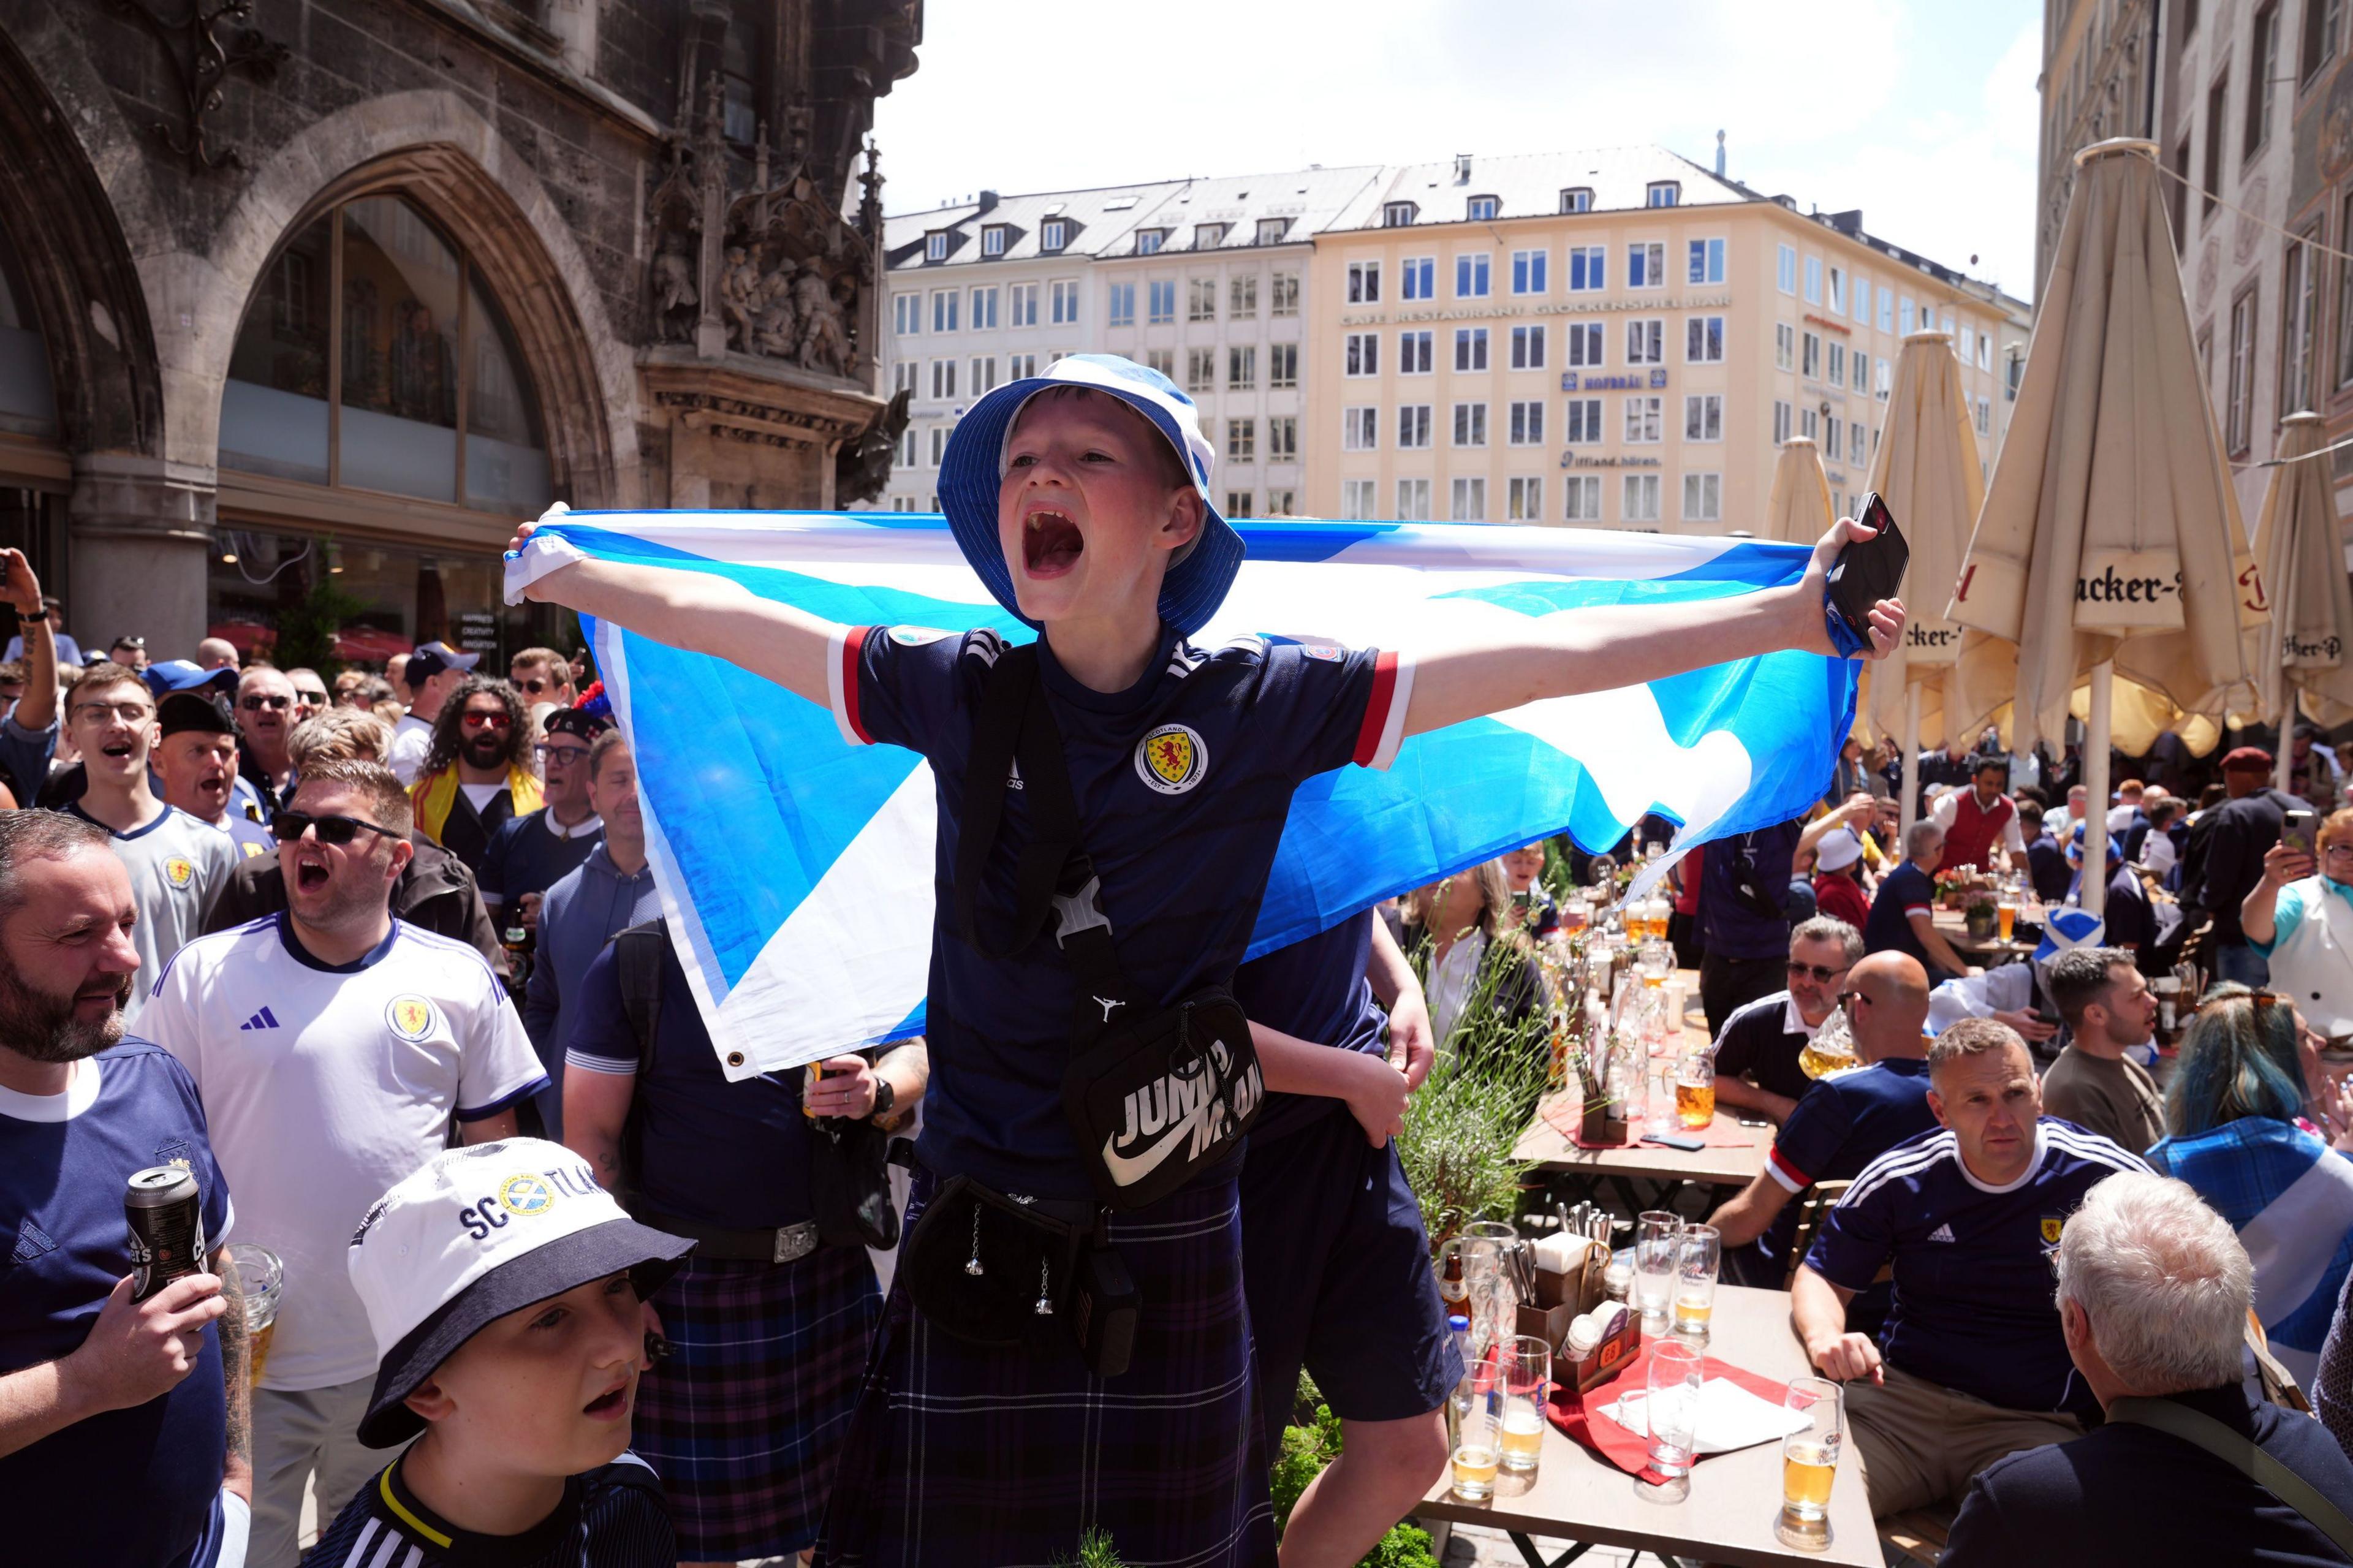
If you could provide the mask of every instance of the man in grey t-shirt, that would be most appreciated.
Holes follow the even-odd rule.
[[[2125,1052],[2150,1041],[2158,1006],[2130,953],[2116,948],[2076,948],[2055,955],[2044,967],[2044,984],[2070,1032],[2071,1041],[2042,1079],[2044,1112],[2098,1132],[2132,1152],[2143,1152],[2166,1134],[2162,1098],[2148,1072]]]

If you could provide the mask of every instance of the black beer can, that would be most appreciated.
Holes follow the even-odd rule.
[[[203,1271],[206,1250],[201,1211],[199,1184],[189,1171],[177,1165],[164,1165],[140,1170],[128,1180],[124,1200],[134,1276],[132,1300],[143,1301],[174,1279]]]

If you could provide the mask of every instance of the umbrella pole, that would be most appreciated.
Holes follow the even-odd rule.
[[[2110,764],[2114,662],[2105,659],[2092,666],[2089,681],[2089,710],[2085,739],[2084,774],[2087,795],[2080,905],[2092,913],[2104,916],[2108,878],[2105,868],[2107,835],[2105,826],[2111,784]]]
[[[2291,779],[2293,764],[2293,732],[2296,713],[2296,688],[2284,680],[2284,696],[2277,728],[2274,785],[2282,793],[2291,793]]]
[[[1899,822],[1899,855],[1907,855],[1910,831],[1916,819],[1919,785],[1919,733],[1921,720],[1922,692],[1920,684],[1908,682],[1900,742],[1901,753]]]

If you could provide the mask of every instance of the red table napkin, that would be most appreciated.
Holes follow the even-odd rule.
[[[1646,1390],[1648,1368],[1655,1341],[1646,1338],[1641,1352],[1615,1377],[1579,1397],[1572,1388],[1555,1383],[1548,1391],[1546,1414],[1556,1429],[1650,1485],[1664,1484],[1667,1479],[1649,1468],[1648,1436],[1631,1431],[1603,1412],[1624,1392]],[[1787,1400],[1788,1385],[1744,1370],[1712,1356],[1704,1356],[1702,1364],[1702,1380],[1722,1377],[1778,1405]]]
[[[1708,1147],[1748,1147],[1754,1143],[1754,1131],[1719,1115],[1708,1128],[1695,1133],[1681,1126],[1679,1120],[1670,1115],[1652,1121],[1639,1118],[1630,1121],[1627,1144],[1589,1144],[1582,1139],[1580,1109],[1568,1095],[1552,1097],[1543,1103],[1541,1113],[1547,1124],[1565,1135],[1578,1148],[1597,1150],[1637,1146],[1645,1131],[1654,1130],[1699,1138]]]

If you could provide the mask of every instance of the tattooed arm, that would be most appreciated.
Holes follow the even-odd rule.
[[[217,1323],[227,1397],[227,1437],[223,1487],[250,1504],[252,1490],[252,1464],[249,1336],[241,1281],[224,1247],[212,1254],[211,1268],[220,1281],[220,1296],[227,1307]]]

